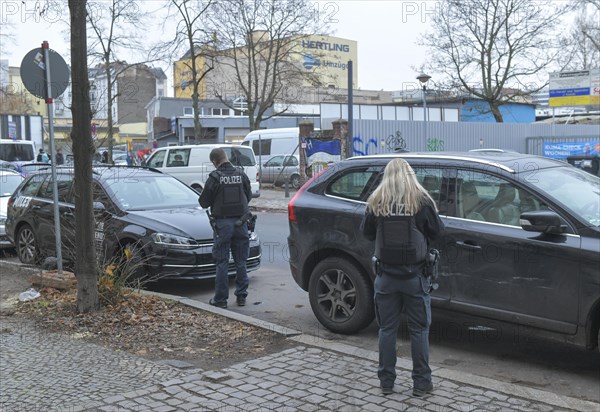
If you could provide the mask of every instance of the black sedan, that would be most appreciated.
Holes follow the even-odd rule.
[[[591,348],[597,347],[600,336],[600,179],[565,162],[529,155],[499,151],[459,153],[444,152],[406,153],[358,157],[339,162],[305,184],[288,204],[290,265],[293,278],[308,293],[312,309],[319,321],[330,330],[341,333],[353,333],[369,325],[374,318],[371,258],[375,247],[359,230],[368,197],[379,183],[386,164],[394,157],[401,157],[411,164],[420,183],[433,196],[446,227],[445,233],[434,247],[441,251],[439,288],[432,293],[432,305],[444,311],[511,323],[534,330],[536,334]]]
[[[212,255],[213,233],[206,212],[198,205],[198,193],[173,177],[151,169],[118,166],[94,168],[92,185],[94,202],[94,221],[89,223],[94,227],[96,253],[103,265],[114,263],[126,256],[128,260],[136,263],[135,276],[153,279],[169,277],[176,278],[201,278],[214,277],[216,269]],[[46,257],[55,255],[54,209],[52,176],[49,168],[29,176],[12,195],[9,201],[6,226],[7,234],[15,244],[19,258],[23,263],[32,264],[39,263]],[[73,169],[61,167],[57,172],[57,181],[62,240],[62,257],[68,262],[75,262],[75,205],[76,188]],[[257,235],[251,232],[250,249],[247,264],[248,272],[260,268],[261,248]],[[230,274],[235,275],[234,263],[230,260]]]

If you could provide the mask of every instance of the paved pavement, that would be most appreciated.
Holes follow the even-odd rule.
[[[433,368],[435,389],[428,397],[416,398],[411,396],[410,360],[399,358],[395,391],[392,395],[382,396],[376,375],[377,353],[303,334],[299,332],[185,298],[175,297],[181,303],[255,325],[286,336],[298,344],[294,348],[236,364],[223,370],[202,370],[184,362],[157,362],[121,352],[117,352],[83,341],[77,335],[67,335],[38,330],[16,318],[3,317],[0,327],[0,411],[295,411],[571,411],[600,411],[600,404],[589,402],[441,368]],[[253,203],[256,208],[283,209],[289,200],[278,195],[284,192],[263,191],[262,201]]]
[[[266,188],[261,188],[261,194],[259,198],[253,198],[249,204],[252,210],[268,210],[287,211],[287,205],[297,191],[289,189],[286,196],[286,191],[282,188],[271,188],[270,185]]]

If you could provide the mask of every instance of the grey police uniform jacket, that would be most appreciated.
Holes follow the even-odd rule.
[[[231,163],[227,162],[211,173],[208,178],[199,199],[200,205],[204,208],[210,207],[212,215],[216,217],[239,217],[248,212],[248,204],[251,198],[251,187],[250,182],[246,174],[241,170],[234,167]]]

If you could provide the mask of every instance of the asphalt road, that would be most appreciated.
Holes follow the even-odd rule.
[[[496,323],[482,323],[476,320],[450,316],[435,310],[430,335],[431,349],[430,360],[432,364],[502,381],[520,384],[555,393],[593,401],[600,402],[600,353],[587,351],[556,343],[541,340],[514,327]],[[307,294],[296,285],[290,273],[287,261],[287,238],[288,232],[287,213],[259,213],[257,228],[263,247],[262,265],[258,271],[251,272],[248,305],[242,308],[235,306],[232,294],[229,309],[243,314],[298,330],[315,338],[338,341],[369,350],[377,350],[377,327],[375,323],[357,335],[349,336],[334,334],[323,328],[312,313]],[[213,281],[164,283],[154,286],[155,290],[184,296],[206,302],[213,296]],[[407,329],[399,331],[399,355],[410,359],[410,347]]]
[[[461,318],[434,311],[430,337],[431,346],[430,363],[434,365],[512,383],[520,384],[559,394],[592,401],[600,402],[600,353],[587,351],[556,343],[541,340],[510,326]],[[369,350],[377,350],[377,327],[375,323],[360,333],[352,336],[334,334],[324,329],[312,314],[307,294],[296,285],[290,273],[287,261],[287,238],[288,232],[287,213],[259,213],[257,229],[263,245],[262,267],[258,270],[250,273],[250,283],[247,307],[236,307],[232,294],[229,309],[246,315],[301,331],[314,337],[315,341],[322,339],[337,341]],[[178,281],[162,282],[149,286],[152,290],[188,297],[206,302],[212,297],[214,285],[212,280],[198,281]],[[406,329],[399,331],[398,355],[410,359],[410,346]],[[17,261],[16,257],[8,256],[8,260]]]

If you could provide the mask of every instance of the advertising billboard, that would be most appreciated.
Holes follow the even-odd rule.
[[[596,140],[594,141],[570,142],[544,142],[543,147],[543,156],[556,159],[565,159],[570,156],[583,155],[589,156],[596,155],[600,155],[600,140]]]
[[[549,106],[553,107],[566,106],[581,106],[596,105],[600,104],[600,69],[593,69],[591,70],[586,70],[566,72],[555,72],[550,74],[549,85]]]

